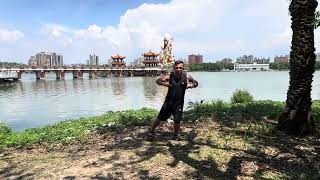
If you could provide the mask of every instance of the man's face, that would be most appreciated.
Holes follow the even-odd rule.
[[[183,63],[180,63],[175,66],[175,71],[177,74],[181,74],[183,70]]]

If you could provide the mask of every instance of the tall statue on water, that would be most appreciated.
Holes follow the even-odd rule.
[[[174,57],[172,53],[173,42],[173,38],[171,36],[171,38],[169,37],[165,37],[164,40],[164,46],[160,48],[162,49],[162,50],[160,54],[160,58],[161,64],[165,67],[172,66],[172,64],[173,64],[175,60],[174,61]]]

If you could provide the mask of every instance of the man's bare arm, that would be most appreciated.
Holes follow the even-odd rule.
[[[156,84],[157,84],[161,86],[165,86],[168,87],[170,86],[169,82],[170,76],[169,74],[165,74],[161,75],[158,79],[157,77]]]
[[[188,88],[196,88],[198,86],[198,82],[192,77],[193,76],[187,75],[188,83],[189,84],[191,85],[188,85]]]

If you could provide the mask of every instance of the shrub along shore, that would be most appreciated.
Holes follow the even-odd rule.
[[[118,112],[108,112],[102,115],[98,116],[65,121],[39,128],[33,128],[18,132],[13,131],[11,128],[2,123],[0,125],[0,147],[20,147],[38,144],[52,144],[56,143],[67,144],[85,137],[89,134],[96,133],[103,130],[103,132],[118,130],[125,127],[132,126],[148,125],[157,116],[158,110],[144,108],[139,110],[130,110]],[[218,100],[217,101],[205,102],[195,102],[186,104],[188,107],[184,114],[184,119],[186,123],[189,123],[201,121],[210,121],[221,120],[230,121],[249,122],[260,126],[260,131],[272,131],[276,125],[267,123],[262,119],[267,119],[276,120],[286,103],[268,100],[264,100],[239,103],[231,103]],[[320,117],[320,101],[314,101],[312,106],[313,114],[317,124],[319,123]]]

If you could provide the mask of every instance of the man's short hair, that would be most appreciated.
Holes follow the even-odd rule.
[[[180,60],[178,60],[174,62],[174,66],[175,66],[182,63],[183,65],[184,63],[184,62]]]

